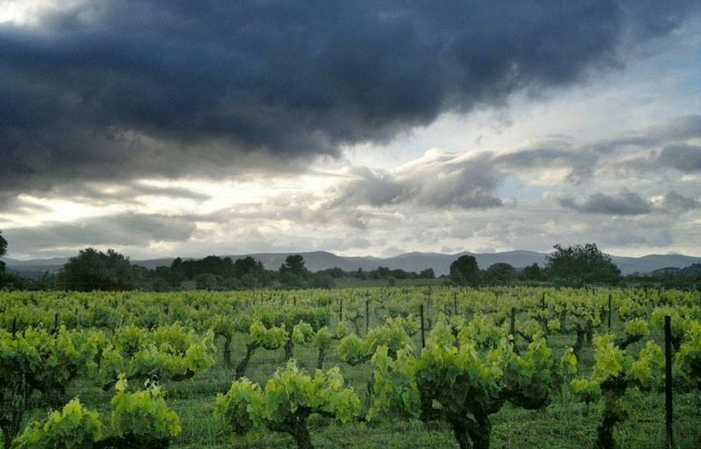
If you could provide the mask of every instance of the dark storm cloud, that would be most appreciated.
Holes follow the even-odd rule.
[[[631,192],[623,192],[615,197],[604,193],[598,193],[590,195],[584,202],[578,202],[573,198],[569,197],[561,198],[559,202],[561,206],[585,213],[613,215],[640,215],[650,213],[652,208],[650,203],[636,194]]]
[[[19,27],[10,22],[0,25],[0,190],[2,198],[27,189],[48,189],[58,182],[178,175],[241,166],[242,154],[253,152],[288,161],[318,154],[337,154],[339,145],[392,139],[398,132],[430,123],[445,111],[468,111],[477,105],[502,103],[515,90],[535,90],[576,82],[595,69],[614,66],[621,43],[638,41],[669,33],[698,3],[691,1],[641,2],[637,0],[567,1],[496,1],[479,3],[459,1],[251,1],[247,2],[135,0],[96,0],[68,9],[46,11],[35,27]]]
[[[118,214],[106,216],[94,217],[83,220],[71,222],[54,222],[37,226],[12,229],[6,231],[7,236],[12,239],[14,252],[21,253],[29,247],[34,251],[45,251],[57,248],[67,248],[110,245],[147,246],[151,243],[158,242],[172,242],[185,241],[192,235],[196,227],[194,223],[183,217],[149,214]]]

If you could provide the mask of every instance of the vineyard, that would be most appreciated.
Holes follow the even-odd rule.
[[[698,291],[643,289],[563,289],[528,287],[463,288],[451,287],[384,288],[285,291],[257,290],[234,292],[128,293],[0,292],[0,427],[4,449],[75,448],[427,448],[624,448],[701,448],[701,297]]]

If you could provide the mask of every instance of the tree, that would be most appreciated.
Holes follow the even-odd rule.
[[[434,268],[426,268],[419,273],[418,277],[421,279],[435,279],[435,273],[433,269]]]
[[[2,232],[0,229],[0,258],[4,257],[7,252],[7,247],[8,243],[6,239],[2,236]],[[2,285],[2,279],[4,276],[5,268],[5,264],[4,262],[0,260],[0,285]]]
[[[139,272],[131,264],[128,258],[110,248],[106,254],[92,248],[88,248],[80,251],[78,256],[70,258],[61,271],[61,276],[64,286],[67,290],[82,291],[105,290],[109,291],[122,290],[130,290],[135,288],[139,277]]]
[[[0,257],[2,257],[6,255],[8,243],[6,239],[2,236],[2,230],[0,230]]]
[[[478,281],[479,269],[475,257],[467,255],[461,256],[450,265],[450,275],[454,282],[460,285],[476,285]]]
[[[308,271],[305,266],[305,262],[302,255],[290,255],[286,257],[285,262],[280,269],[281,272],[289,272],[294,275],[299,276],[304,276]]]
[[[507,263],[495,263],[487,268],[484,273],[487,282],[496,285],[504,285],[512,283],[516,280],[518,274],[515,268],[511,265]]]
[[[284,285],[297,288],[306,287],[306,281],[310,274],[306,266],[302,255],[290,255],[285,258],[285,263],[281,265],[279,270],[280,278],[280,282]]]
[[[614,264],[609,256],[602,253],[597,247],[595,243],[588,243],[583,246],[579,245],[564,247],[558,244],[553,247],[557,250],[552,254],[546,257],[546,268],[553,280],[564,285],[579,287],[591,282],[608,283],[619,282],[621,275],[620,269]]]
[[[523,279],[533,281],[542,281],[545,279],[543,271],[537,263],[532,263],[534,264],[524,267],[521,273]]]

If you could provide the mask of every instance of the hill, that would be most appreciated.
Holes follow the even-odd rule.
[[[315,252],[287,253],[260,253],[237,255],[229,255],[234,260],[248,256],[260,261],[267,269],[276,270],[284,263],[286,257],[293,254],[301,254],[304,258],[306,267],[313,272],[336,267],[346,271],[355,271],[359,269],[366,271],[374,270],[381,266],[391,269],[400,269],[412,272],[418,272],[432,267],[437,277],[448,273],[450,264],[462,255],[471,255],[475,257],[480,268],[484,269],[496,263],[507,263],[518,268],[534,264],[544,266],[547,254],[530,251],[515,251],[492,253],[472,253],[466,252],[453,254],[411,252],[388,258],[366,257],[346,257],[323,251]],[[701,262],[701,258],[675,254],[668,255],[649,255],[641,257],[631,257],[611,256],[613,261],[621,270],[622,274],[647,273],[666,268],[682,268]],[[44,272],[55,273],[67,262],[68,258],[39,259],[23,261],[7,258],[5,260],[9,269],[23,275],[32,277],[41,276]],[[159,258],[144,260],[133,260],[134,264],[150,269],[160,266],[169,266],[174,258]]]

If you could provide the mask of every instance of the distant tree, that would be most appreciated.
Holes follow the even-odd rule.
[[[595,243],[588,243],[583,246],[579,245],[564,247],[558,244],[553,247],[557,250],[552,254],[546,257],[546,269],[553,281],[565,285],[576,287],[580,287],[587,283],[614,283],[620,281],[621,275],[620,269],[612,262],[611,258],[600,251]]]
[[[545,280],[545,276],[542,269],[536,262],[531,265],[527,266],[522,269],[521,274],[522,278],[525,280],[537,281],[541,281]]]
[[[219,288],[220,282],[220,277],[210,273],[201,273],[195,277],[195,285],[198,290],[215,290]]]
[[[4,257],[6,255],[7,251],[8,242],[7,241],[2,235],[2,230],[0,230],[0,257]]]
[[[433,269],[434,268],[426,268],[419,273],[418,277],[422,279],[435,279],[435,273]]]
[[[8,242],[7,241],[2,235],[2,230],[0,230],[0,258],[4,257],[6,255],[7,251]],[[0,260],[0,275],[4,274],[5,268],[5,264],[4,262]]]
[[[233,264],[233,270],[234,276],[240,278],[248,274],[256,275],[265,271],[264,267],[260,261],[256,261],[252,256],[248,256],[246,257],[237,259]]]
[[[373,278],[377,279],[381,279],[389,277],[392,275],[392,271],[387,267],[380,266],[374,271],[373,276]]]
[[[110,291],[129,290],[136,288],[139,280],[139,270],[132,266],[128,258],[110,248],[106,254],[98,251],[93,248],[88,248],[80,251],[78,256],[70,258],[61,270],[60,277],[65,289],[79,291],[106,290]]]
[[[452,280],[459,285],[477,285],[479,278],[479,268],[476,260],[474,256],[465,255],[461,256],[450,265],[450,275]]]
[[[290,255],[285,258],[285,263],[281,265],[279,272],[281,285],[282,284],[288,287],[299,288],[307,287],[307,279],[309,278],[310,274],[305,265],[303,256],[299,255]]]
[[[487,283],[495,285],[503,285],[513,283],[517,279],[518,275],[517,270],[511,265],[507,263],[495,263],[487,268],[485,271],[484,276]]]
[[[409,279],[415,277],[416,277],[416,273],[410,272],[406,272],[405,270],[399,269],[394,269],[396,270],[391,270],[390,275],[390,277],[397,279]]]
[[[7,251],[8,241],[2,236],[2,232],[0,229],[0,259],[6,255]],[[6,266],[4,261],[0,260],[0,287],[6,283],[6,279],[5,272]]]
[[[281,274],[288,272],[294,275],[301,276],[305,275],[308,271],[305,266],[305,262],[303,256],[296,254],[298,255],[290,255],[286,257],[285,262],[280,268]]]
[[[314,288],[330,289],[335,287],[335,282],[333,277],[328,274],[324,274],[316,273],[313,277],[311,285]]]
[[[350,272],[350,276],[357,279],[366,279],[367,277],[367,275],[362,268],[363,267],[359,267],[358,270]]]
[[[322,270],[319,271],[315,274],[320,275],[328,275],[334,279],[338,279],[346,277],[351,275],[351,273],[346,273],[345,271],[338,267],[333,267],[335,268],[329,268]]]

